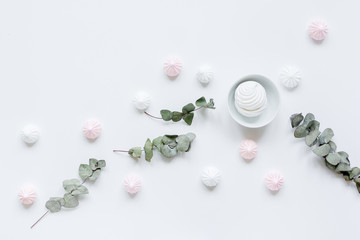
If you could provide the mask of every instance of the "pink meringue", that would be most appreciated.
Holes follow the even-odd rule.
[[[240,145],[240,154],[243,159],[247,160],[251,160],[255,158],[257,154],[258,147],[255,141],[248,139],[243,141],[242,141]]]
[[[284,179],[282,175],[278,172],[269,172],[265,178],[265,184],[268,189],[275,192],[280,190],[284,183]]]
[[[18,194],[18,197],[22,204],[25,205],[30,205],[34,203],[37,197],[37,194],[35,188],[33,186],[27,185],[29,186],[23,186]]]
[[[96,120],[90,119],[85,122],[83,126],[83,132],[84,136],[88,139],[93,140],[97,139],[100,135],[102,131],[102,127],[100,122]]]
[[[141,179],[136,175],[131,175],[133,174],[126,176],[123,182],[124,187],[126,192],[130,193],[131,194],[135,194],[140,190],[141,186]]]
[[[308,32],[310,37],[314,40],[316,41],[320,41],[324,40],[327,35],[328,31],[328,27],[326,22],[322,20],[314,20],[309,26]]]
[[[182,63],[178,58],[172,57],[173,58],[168,58],[165,62],[163,68],[165,74],[169,77],[177,77],[180,73],[182,69]]]

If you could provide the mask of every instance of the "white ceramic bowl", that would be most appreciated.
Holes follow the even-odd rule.
[[[279,110],[280,100],[279,93],[277,88],[273,82],[267,78],[263,76],[254,74],[255,75],[249,75],[242,78],[235,83],[230,90],[228,96],[228,107],[231,117],[237,122],[241,125],[250,128],[259,128],[264,126],[270,123],[276,116]],[[235,106],[235,101],[234,97],[237,87],[242,83],[248,81],[253,81],[257,82],[263,86],[266,92],[267,98],[267,106],[263,113],[256,117],[247,117],[240,114],[237,110]]]

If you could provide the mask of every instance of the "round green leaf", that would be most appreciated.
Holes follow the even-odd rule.
[[[330,164],[335,166],[340,163],[341,159],[340,155],[337,153],[329,153],[326,158],[326,161],[330,163]]]
[[[47,204],[45,205],[48,210],[51,210],[49,211],[53,213],[55,212],[59,212],[61,209],[61,205],[59,201],[53,200],[49,200],[45,203]]]
[[[183,120],[189,125],[193,124],[192,123],[193,117],[194,117],[194,113],[188,113],[187,115],[186,113],[183,117]]]
[[[291,115],[290,120],[291,120],[291,124],[292,128],[298,127],[303,120],[304,118],[302,114],[301,113],[299,114],[295,114]]]
[[[330,150],[330,146],[329,144],[325,144],[321,146],[314,149],[313,152],[317,155],[323,157],[329,154]]]
[[[134,147],[130,149],[128,153],[131,157],[136,158],[140,158],[142,153],[142,148],[140,147]]]
[[[81,164],[79,168],[79,176],[83,179],[84,179],[91,176],[92,174],[92,170],[90,166],[86,164]]]
[[[181,120],[183,115],[183,113],[175,111],[172,113],[172,121],[177,122]]]
[[[160,112],[161,116],[164,121],[170,121],[172,118],[172,112],[168,110],[161,110]]]
[[[90,177],[89,176],[89,180],[94,181],[100,176],[101,170],[99,169],[95,171],[94,171]]]
[[[195,108],[194,104],[190,103],[186,105],[182,108],[182,112],[185,113],[189,113],[195,110]]]
[[[201,107],[207,105],[207,103],[205,97],[202,97],[198,99],[195,103],[196,106]]]
[[[79,203],[78,199],[74,196],[73,196],[70,194],[65,194],[64,197],[65,202],[64,207],[69,208],[74,208],[78,206],[79,204]]]

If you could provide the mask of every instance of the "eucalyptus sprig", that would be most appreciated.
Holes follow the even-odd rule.
[[[328,168],[343,176],[346,181],[353,181],[356,185],[358,191],[360,194],[360,168],[356,167],[351,167],[350,164],[349,156],[346,152],[342,151],[337,152],[337,148],[336,144],[332,140],[334,133],[331,128],[327,128],[322,132],[319,131],[320,123],[315,120],[315,116],[311,113],[308,113],[305,117],[305,119],[301,113],[299,114],[294,114],[290,117],[291,123],[292,128],[296,128],[293,135],[297,138],[301,138],[305,137],[305,141],[308,146],[311,147],[315,146],[312,151],[317,155],[324,158],[325,164]]]
[[[82,182],[78,179],[69,179],[63,181],[63,187],[66,192],[63,197],[52,197],[46,202],[45,207],[48,209],[42,217],[34,223],[31,227],[32,228],[44,217],[50,212],[52,213],[59,212],[62,207],[67,208],[76,208],[79,204],[78,196],[84,194],[88,194],[88,189],[83,185],[87,180],[94,181],[99,177],[101,172],[102,168],[106,167],[106,163],[105,160],[98,160],[94,158],[89,158],[89,164],[81,164],[78,171],[79,175],[82,180]]]
[[[181,112],[179,111],[172,111],[165,109],[161,110],[160,113],[161,117],[156,117],[145,111],[144,113],[153,118],[157,119],[161,119],[165,121],[170,121],[177,122],[181,120],[182,119],[189,125],[191,125],[194,117],[194,112],[202,108],[215,109],[214,105],[215,105],[213,99],[210,99],[208,103],[205,98],[206,97],[201,97],[195,102],[195,106],[193,103],[188,104],[183,107]],[[195,107],[196,104],[197,108]]]
[[[188,133],[183,135],[168,135],[160,136],[152,140],[152,141],[148,138],[145,143],[143,147],[134,147],[128,150],[113,150],[113,152],[126,152],[135,159],[139,159],[144,151],[145,153],[145,160],[150,162],[153,156],[153,150],[157,149],[163,156],[167,158],[171,158],[175,156],[180,152],[188,152],[190,149],[192,141],[195,139],[196,135],[193,133]]]

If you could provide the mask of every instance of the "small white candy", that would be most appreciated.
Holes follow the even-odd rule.
[[[297,87],[302,79],[300,70],[296,68],[291,66],[286,66],[288,67],[284,67],[281,72],[279,77],[280,81],[283,85],[285,87],[289,89],[293,89]]]
[[[204,85],[206,85],[210,83],[210,82],[214,80],[214,73],[210,67],[206,66],[202,66],[199,70],[197,74],[197,78],[200,83]]]
[[[24,127],[21,133],[23,141],[28,144],[33,144],[38,141],[39,137],[40,137],[40,133],[38,127],[37,127],[33,125],[28,125]]]
[[[221,175],[218,169],[213,167],[208,167],[203,170],[202,173],[201,179],[204,185],[208,187],[216,187],[219,182],[220,182],[221,176]]]
[[[141,91],[134,96],[133,102],[136,108],[140,111],[146,111],[150,105],[151,103],[151,99],[150,95],[145,92]]]

